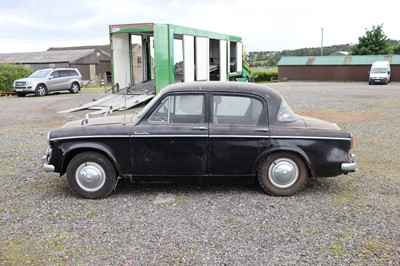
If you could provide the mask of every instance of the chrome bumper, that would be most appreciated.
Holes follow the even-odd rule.
[[[352,172],[356,171],[357,165],[355,161],[356,157],[354,154],[350,154],[351,160],[353,162],[349,163],[342,163],[341,166],[341,170],[347,172]]]
[[[54,166],[47,163],[47,157],[46,155],[41,158],[41,162],[43,163],[43,170],[46,172],[53,172],[55,171],[55,167]]]

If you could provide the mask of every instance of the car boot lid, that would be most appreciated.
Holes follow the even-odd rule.
[[[336,123],[332,123],[324,120],[314,118],[305,116],[297,116],[298,120],[302,120],[303,121],[306,128],[312,129],[316,129],[335,130],[340,130],[340,129]]]

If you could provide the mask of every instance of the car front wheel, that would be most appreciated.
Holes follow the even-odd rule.
[[[78,93],[80,89],[80,87],[78,83],[74,82],[74,84],[73,82],[70,88],[70,93]]]
[[[41,84],[37,85],[35,92],[35,95],[38,96],[43,96],[47,95],[47,87],[45,85]]]
[[[308,176],[308,169],[302,158],[292,153],[286,152],[280,152],[269,155],[262,163],[258,173],[258,179],[261,186],[268,194],[279,196],[289,196],[294,194],[300,190],[304,185]]]
[[[75,156],[68,165],[66,173],[69,186],[73,193],[83,198],[92,199],[103,198],[109,195],[115,188],[117,180],[117,174],[113,165],[107,157],[97,152],[84,152]]]

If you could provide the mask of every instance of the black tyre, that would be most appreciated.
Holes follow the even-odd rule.
[[[282,196],[289,196],[294,194],[300,190],[304,185],[308,176],[308,168],[303,159],[293,153],[285,152],[280,152],[269,155],[261,164],[258,173],[258,179],[261,186],[265,191],[267,193],[271,195]]]
[[[101,154],[96,152],[84,152],[75,156],[68,165],[66,173],[69,186],[73,193],[83,198],[92,199],[103,198],[110,194],[114,190],[117,180],[117,174],[115,168],[108,158]]]
[[[75,82],[73,84],[72,82],[70,89],[70,93],[74,93],[74,94],[79,92],[80,88],[79,84]]]
[[[35,91],[35,95],[38,96],[43,96],[47,95],[48,91],[47,92],[47,88],[44,84],[40,84],[38,85],[37,86]]]

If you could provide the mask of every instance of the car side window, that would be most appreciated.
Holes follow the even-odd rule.
[[[61,75],[59,75],[59,71],[54,71],[49,75],[52,76],[53,78],[57,78]]]
[[[74,70],[69,70],[68,72],[68,76],[78,76],[78,73]]]
[[[262,112],[263,106],[262,102],[259,100],[251,97],[239,96],[215,95],[213,97],[213,114],[212,118],[214,124],[223,124],[246,125],[257,125]]]
[[[68,70],[61,70],[59,71],[60,73],[60,77],[66,77],[70,76],[70,71]]]
[[[189,123],[205,123],[205,118],[204,107],[205,99],[204,95],[192,94],[184,94],[182,95],[172,95],[168,96],[163,99],[155,110],[148,119],[149,122],[156,123],[166,123],[170,124]]]

